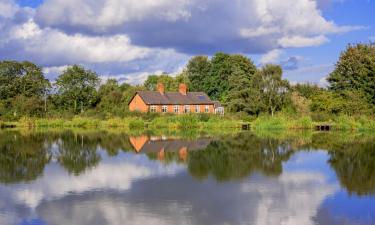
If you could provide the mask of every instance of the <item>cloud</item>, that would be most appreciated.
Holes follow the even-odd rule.
[[[290,0],[283,1],[273,0],[235,0],[230,2],[222,0],[213,1],[183,0],[174,1],[170,0],[136,1],[101,0],[94,3],[88,0],[75,0],[73,5],[72,1],[48,0],[37,10],[36,20],[41,26],[58,28],[68,33],[79,33],[84,32],[91,35],[106,34],[127,34],[132,42],[136,45],[150,47],[172,48],[184,53],[192,54],[203,53],[209,54],[219,50],[232,52],[255,53],[264,53],[279,48],[316,46],[328,41],[327,35],[333,33],[347,32],[360,27],[344,26],[339,26],[323,17],[315,1],[307,0],[294,1]]]
[[[284,70],[295,70],[299,68],[300,64],[304,59],[303,57],[299,56],[291,56],[285,60],[280,62],[281,65]]]
[[[262,65],[272,63],[277,63],[279,60],[281,53],[282,55],[282,50],[278,49],[274,49],[276,50],[273,50],[263,55],[262,56],[259,61]]]
[[[16,4],[11,0],[0,0],[0,17],[9,18],[13,17],[16,12],[17,12],[18,8]]]
[[[321,35],[313,37],[294,36],[290,37],[284,37],[278,40],[278,42],[282,47],[287,48],[295,47],[296,48],[301,47],[318,46],[328,41],[328,40],[325,36]]]
[[[194,54],[212,54],[219,51],[248,54],[264,54],[262,62],[274,62],[283,49],[317,46],[329,41],[329,35],[347,32],[363,28],[356,26],[341,26],[324,18],[316,1],[308,0],[295,1],[291,0],[235,0],[231,1],[221,0],[146,0],[142,1],[130,0],[99,0],[94,2],[89,0],[46,0],[37,8],[20,7],[11,0],[0,0],[0,60],[30,60],[44,67],[48,78],[55,79],[58,71],[49,68],[61,68],[67,65],[79,64],[96,71],[101,75],[126,77],[130,82],[142,82],[146,73],[159,71],[176,72]]]
[[[297,68],[299,69],[289,70],[285,70],[284,73],[284,77],[288,79],[290,81],[294,83],[304,83],[308,82],[317,84],[322,86],[326,86],[326,83],[324,82],[324,78],[328,76],[334,69],[334,64],[322,64],[318,65],[310,65]]]
[[[148,178],[155,176],[166,176],[175,174],[181,171],[183,167],[175,164],[164,166],[156,162],[149,162],[146,164],[142,163],[145,156],[127,155],[127,158],[114,162],[107,161],[101,162],[99,166],[78,176],[71,176],[65,172],[63,173],[58,173],[54,170],[46,171],[45,176],[44,176],[31,184],[25,184],[24,188],[20,187],[11,192],[15,202],[21,202],[30,208],[34,208],[38,206],[42,200],[50,200],[62,197],[70,193],[82,193],[93,190],[99,190],[104,188],[119,191],[124,191],[129,189],[136,180]]]

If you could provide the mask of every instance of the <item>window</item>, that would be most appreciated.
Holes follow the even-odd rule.
[[[208,113],[209,111],[209,106],[207,104],[205,107],[205,113]]]
[[[215,113],[218,114],[224,114],[224,108],[223,107],[219,107],[215,109]]]
[[[180,106],[176,105],[174,107],[174,113],[179,113],[179,107]]]
[[[186,105],[184,107],[184,113],[190,113],[190,106]]]
[[[168,108],[167,106],[162,106],[162,112],[165,113],[167,112]]]
[[[156,111],[156,106],[151,106],[150,108],[150,112],[155,113]]]
[[[196,113],[200,113],[200,106],[198,105],[196,106],[195,107],[195,111]]]

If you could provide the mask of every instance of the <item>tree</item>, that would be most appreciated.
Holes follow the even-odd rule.
[[[299,83],[297,84],[292,86],[291,88],[293,91],[299,93],[297,94],[305,98],[309,99],[315,94],[324,89],[315,84],[305,83]]]
[[[205,87],[204,82],[209,74],[211,65],[211,63],[207,56],[196,56],[192,58],[191,58],[188,63],[186,68],[186,72],[189,79],[191,83],[189,88],[193,91],[204,91]]]
[[[144,87],[148,90],[152,91],[156,91],[156,88],[159,81],[159,76],[157,75],[149,75],[145,81],[144,83]]]
[[[251,98],[251,80],[254,75],[256,71],[256,68],[252,61],[245,57],[238,55],[231,56],[232,65],[231,74],[228,80],[229,82],[228,93],[225,101],[229,110],[233,112],[237,112],[244,111],[248,113],[252,113],[251,102],[255,100]]]
[[[282,80],[282,70],[281,66],[277,65],[268,64],[263,67],[255,76],[254,82],[259,82],[260,89],[260,93],[263,102],[267,111],[273,116],[276,111],[281,109],[285,104],[287,100],[288,95],[289,83],[287,80]]]
[[[83,112],[83,111],[97,102],[97,93],[96,88],[99,83],[99,79],[97,73],[85,69],[81,66],[75,65],[70,67],[69,67],[60,75],[56,81],[58,104],[58,106],[67,109],[71,109],[74,113]]]
[[[50,87],[50,83],[44,76],[41,68],[30,62],[2,61],[0,64],[0,99],[5,99],[12,98],[18,95],[23,95],[27,97],[35,96],[36,97],[43,97],[48,91]]]
[[[339,60],[336,64],[335,69],[329,76],[327,80],[330,84],[330,90],[336,91],[351,90],[357,90],[363,92],[371,104],[375,104],[375,44],[371,43],[369,44],[365,44],[349,45],[345,51],[341,53]]]
[[[312,111],[316,112],[332,114],[336,114],[336,115],[341,113],[349,115],[364,114],[370,114],[374,112],[371,106],[367,101],[362,92],[356,91],[345,91],[337,92],[325,90],[321,90],[321,91],[315,94],[311,99],[312,101],[310,106]]]
[[[116,114],[119,112],[123,111],[125,102],[122,101],[122,97],[123,93],[122,89],[118,84],[117,80],[113,79],[109,79],[105,84],[101,85],[98,91],[99,101],[99,105],[98,103],[97,107],[100,111],[105,112],[112,114]]]

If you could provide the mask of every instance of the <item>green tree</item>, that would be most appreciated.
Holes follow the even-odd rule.
[[[186,72],[189,79],[191,83],[190,86],[191,91],[205,91],[205,87],[204,82],[209,74],[211,66],[211,63],[207,56],[196,56],[192,58],[191,58],[188,63],[186,67]]]
[[[126,104],[123,100],[123,88],[118,84],[117,80],[111,79],[109,79],[105,84],[101,85],[98,91],[98,95],[100,100],[97,106],[97,109],[102,112],[106,112],[110,114],[117,114],[115,115],[121,114],[121,111],[124,111],[125,104]]]
[[[230,59],[232,67],[230,75],[228,81],[229,82],[228,91],[225,101],[229,110],[233,112],[237,112],[244,111],[248,113],[252,112],[251,107],[251,101],[254,100],[250,98],[251,96],[251,80],[254,75],[256,71],[256,67],[251,60],[243,56],[239,55],[232,55]]]
[[[69,67],[60,75],[56,81],[57,93],[57,103],[59,107],[73,111],[75,113],[82,112],[89,107],[94,105],[97,101],[97,93],[96,88],[99,83],[99,79],[97,73],[85,69],[81,66],[75,65],[70,67]]]
[[[297,84],[292,86],[291,89],[296,92],[301,96],[308,99],[312,97],[315,94],[324,89],[315,84],[305,83],[299,83]]]
[[[349,45],[345,51],[341,53],[339,60],[336,64],[335,69],[329,76],[327,80],[330,84],[330,89],[334,91],[353,90],[358,90],[364,93],[371,104],[375,104],[375,44],[371,43],[369,44],[365,44]]]
[[[23,95],[27,97],[35,96],[37,97],[41,97],[45,95],[50,87],[50,83],[44,76],[41,68],[30,62],[2,61],[0,63],[0,99],[5,99],[12,98],[18,95]]]
[[[310,107],[313,112],[317,112],[331,114],[340,114],[340,113],[349,115],[364,114],[369,114],[373,113],[373,108],[367,101],[362,92],[356,91],[347,91],[335,92],[326,90],[322,90],[317,93],[311,97],[312,101]]]
[[[260,95],[264,105],[267,111],[273,116],[277,110],[281,110],[283,106],[287,103],[288,99],[289,83],[287,80],[282,80],[282,70],[281,66],[277,65],[273,65],[269,64],[264,66],[255,76],[254,82],[258,83],[260,90]]]
[[[149,75],[145,81],[144,83],[144,87],[148,90],[152,91],[156,91],[156,88],[159,81],[159,76],[157,75]]]

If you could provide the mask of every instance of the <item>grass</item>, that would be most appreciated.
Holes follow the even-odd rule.
[[[175,129],[179,130],[198,129],[210,129],[233,128],[238,128],[241,121],[231,118],[225,118],[212,115],[185,114],[183,115],[162,115],[146,118],[133,116],[133,117],[118,118],[118,117],[102,120],[95,118],[75,116],[71,119],[51,118],[40,118],[22,117],[19,121],[15,123],[17,127],[34,128],[117,128],[132,130],[147,129]]]
[[[326,124],[330,124],[334,130],[348,131],[371,132],[375,132],[375,120],[369,117],[361,116],[363,117],[355,117],[343,115],[335,117],[335,118],[328,121],[322,122],[314,122],[310,116],[296,117],[279,114],[273,117],[269,116],[260,116],[251,123],[253,130],[278,130],[297,129],[310,130],[314,129],[316,125]]]
[[[11,124],[6,122],[0,122],[0,127],[6,127],[10,125],[19,127],[38,128],[107,128],[131,130],[183,130],[196,129],[206,131],[233,129],[239,130],[242,124],[245,120],[234,117],[228,116],[223,117],[215,115],[201,114],[194,114],[172,115],[163,115],[143,117],[133,116],[122,118],[117,117],[101,120],[96,118],[76,116],[70,119],[52,118],[54,119],[23,117],[17,122]],[[310,116],[292,116],[281,113],[272,117],[268,115],[262,115],[254,119],[251,123],[252,129],[257,131],[266,130],[273,130],[277,131],[290,130],[313,130],[316,125],[331,124],[334,130],[368,132],[375,132],[375,119],[363,116],[361,117],[343,116],[331,117],[329,121],[321,122],[314,122]]]

